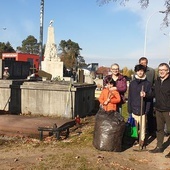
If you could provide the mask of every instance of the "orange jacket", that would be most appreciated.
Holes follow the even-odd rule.
[[[110,93],[109,94],[109,89],[105,88],[106,89],[103,89],[99,97],[99,101],[105,111],[109,111],[112,110],[116,111],[117,107],[116,104],[120,102],[121,100],[120,96],[118,91],[115,90]],[[104,105],[104,102],[109,98],[110,100],[107,105]],[[110,98],[109,96],[110,94]]]

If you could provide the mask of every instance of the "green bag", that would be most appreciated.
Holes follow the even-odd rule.
[[[126,132],[127,136],[134,138],[138,138],[138,130],[135,123],[135,119],[133,118],[131,114],[130,115],[126,124]]]
[[[136,126],[131,126],[131,137],[136,138],[138,138],[138,131]]]

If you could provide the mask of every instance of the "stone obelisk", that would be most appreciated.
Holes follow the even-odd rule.
[[[52,75],[52,79],[58,77],[63,78],[63,62],[61,62],[59,57],[57,55],[57,47],[55,43],[54,28],[52,25],[53,24],[53,20],[51,20],[48,28],[47,41],[45,49],[44,58],[44,62],[43,60],[41,64],[42,66],[42,70]]]

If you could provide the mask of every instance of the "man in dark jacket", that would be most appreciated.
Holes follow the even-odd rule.
[[[148,59],[145,57],[141,57],[139,60],[139,64],[140,64],[146,67],[146,74],[145,72],[148,81],[152,84],[150,85],[153,86],[155,79],[155,70],[152,68],[148,66]]]
[[[149,99],[151,100],[151,104],[149,112],[147,115],[147,135],[150,135],[147,137],[152,136],[154,136],[155,138],[156,132],[156,119],[154,115],[154,111],[153,107],[154,107],[153,99]],[[139,64],[140,64],[146,67],[146,74],[145,72],[148,81],[151,83],[151,87],[152,86],[154,85],[155,77],[155,70],[152,68],[148,66],[148,59],[145,57],[141,57],[139,60]]]
[[[159,76],[157,80],[155,81],[154,94],[156,100],[155,107],[156,113],[157,131],[156,133],[157,137],[157,145],[155,149],[151,150],[150,149],[150,153],[162,153],[164,150],[163,146],[164,138],[164,128],[166,123],[167,128],[167,132],[170,133],[170,77],[169,73],[170,69],[167,63],[161,63],[158,67]],[[169,158],[170,158],[170,152],[164,157]]]
[[[128,110],[129,114],[132,114],[132,116],[135,120],[138,127],[138,123],[140,127],[140,137],[139,146],[140,144],[143,149],[144,144],[146,127],[146,116],[150,109],[150,100],[145,97],[144,96],[142,106],[141,105],[141,92],[145,92],[146,94],[150,94],[151,92],[151,83],[147,80],[145,72],[146,72],[146,67],[140,64],[138,65],[136,65],[134,70],[136,74],[135,75],[133,81],[132,80],[129,86],[128,101]],[[140,108],[142,107],[142,109]],[[142,111],[142,114],[141,112]]]

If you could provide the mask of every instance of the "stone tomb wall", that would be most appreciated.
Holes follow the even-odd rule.
[[[0,80],[0,110],[4,110],[14,114],[29,114],[33,115],[52,116],[69,118],[73,118],[77,115],[80,115],[80,117],[84,117],[90,114],[94,108],[95,100],[95,91],[96,85],[92,84],[74,84],[70,86],[69,82],[59,83],[46,82],[38,81],[39,82],[20,81],[4,80]]]

